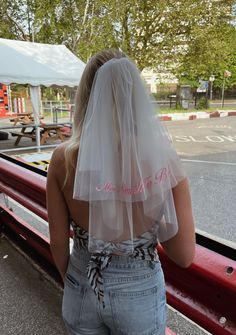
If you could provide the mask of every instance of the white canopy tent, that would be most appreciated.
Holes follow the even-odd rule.
[[[8,85],[12,83],[23,84],[28,84],[30,87],[30,93],[35,121],[35,125],[39,125],[40,105],[41,107],[40,85],[47,86],[53,86],[51,85],[74,87],[78,85],[85,66],[85,64],[63,45],[53,45],[21,41],[4,39],[0,38],[0,83]],[[39,146],[39,131],[38,129],[37,144]]]

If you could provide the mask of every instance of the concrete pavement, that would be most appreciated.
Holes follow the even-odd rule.
[[[18,252],[12,246],[4,237],[0,237],[0,292],[0,335],[66,335],[66,333],[61,316],[61,307],[62,292],[51,283],[47,279],[42,272],[40,272],[35,268]]]

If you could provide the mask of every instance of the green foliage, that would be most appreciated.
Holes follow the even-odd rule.
[[[184,111],[185,113],[186,109],[187,108],[184,109],[181,104],[180,101],[176,101],[176,106],[175,107],[177,111]]]
[[[208,79],[212,73],[217,77],[214,86],[221,86],[225,68],[233,73],[232,77],[226,80],[226,87],[236,83],[236,33],[234,24],[234,11],[236,0],[184,0],[174,1],[162,0],[158,1],[150,0],[102,0],[5,0],[1,2],[0,11],[1,20],[0,25],[0,37],[47,43],[64,44],[73,52],[86,62],[90,56],[101,49],[114,47],[120,48],[136,61],[141,71],[144,67],[157,68],[158,71],[168,70],[174,73],[179,79],[181,84],[190,84],[194,87],[198,86],[199,79]]]
[[[0,37],[4,38],[24,40],[31,40],[32,42],[34,32],[33,31],[33,27],[35,8],[36,0],[2,0],[0,7],[0,15],[1,19],[0,24]]]
[[[188,47],[180,59],[180,63],[175,72],[181,83],[185,81],[185,77],[191,83],[198,83],[200,79],[203,80],[209,80],[209,78],[213,73],[215,76],[214,87],[222,87],[224,70],[228,70],[232,72],[232,77],[226,80],[226,84],[230,86],[236,83],[236,75],[234,66],[236,61],[236,30],[233,24],[234,14],[234,8],[235,1],[222,1],[211,1],[206,3],[211,3],[211,14],[208,10],[208,16],[205,16],[205,20],[202,25],[192,27],[192,36],[188,44]]]
[[[221,26],[218,33],[214,28],[213,32],[210,28],[208,31],[208,38],[199,36],[189,46],[188,52],[184,55],[180,66],[177,70],[177,74],[181,82],[185,81],[182,75],[184,73],[186,78],[188,78],[189,82],[198,82],[199,79],[208,80],[212,73],[215,75],[214,87],[219,87],[222,85],[224,70],[230,70],[234,76],[226,81],[232,84],[236,82],[236,75],[235,71],[236,59],[236,45],[235,41],[236,37],[236,31],[234,27],[228,26]]]
[[[182,85],[189,85],[194,88],[197,88],[199,85],[199,81],[196,79],[194,79],[189,76],[188,77],[186,73],[183,77],[183,75],[181,76],[180,76],[179,80],[179,84]]]
[[[48,100],[53,100],[53,101],[57,100],[57,95],[54,89],[50,88],[51,87],[47,88],[46,87],[42,89],[41,90],[41,91],[43,99]]]
[[[208,98],[205,96],[201,97],[197,102],[197,107],[195,107],[199,110],[204,110],[209,108],[209,105]]]

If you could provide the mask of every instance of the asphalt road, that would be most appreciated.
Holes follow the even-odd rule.
[[[172,138],[173,143],[183,162],[190,182],[190,184],[195,222],[197,228],[213,235],[236,243],[236,117],[226,117],[222,118],[202,119],[191,121],[178,121],[164,122]]]

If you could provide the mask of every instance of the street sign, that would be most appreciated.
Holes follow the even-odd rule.
[[[203,93],[207,92],[208,88],[208,81],[199,80],[200,85],[197,89],[197,93]]]
[[[224,77],[226,78],[231,77],[232,73],[230,71],[226,70],[224,72]]]

